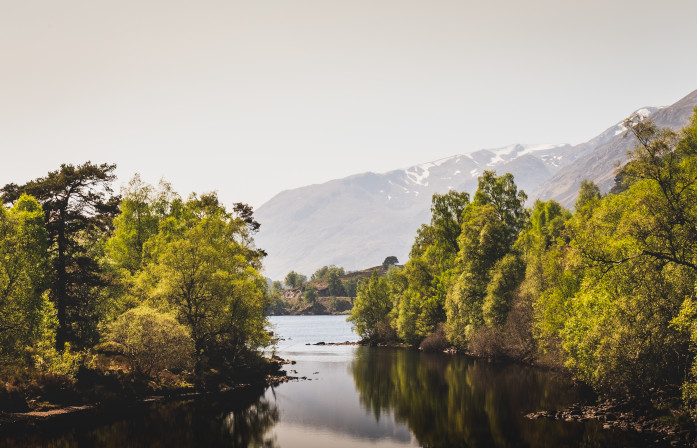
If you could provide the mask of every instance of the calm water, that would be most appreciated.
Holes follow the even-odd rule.
[[[213,399],[160,404],[128,410],[118,415],[103,416],[0,440],[0,446],[115,446],[174,447],[178,446],[279,447],[481,447],[606,447],[643,446],[630,434],[603,430],[597,422],[575,423],[525,419],[522,415],[531,411],[563,407],[580,399],[579,392],[571,383],[553,374],[522,366],[497,364],[455,356],[421,353],[417,351],[349,346],[305,345],[320,342],[357,341],[344,316],[284,316],[271,318],[276,333],[283,337],[275,351],[281,356],[298,362],[286,367],[289,375],[306,378],[266,390]]]

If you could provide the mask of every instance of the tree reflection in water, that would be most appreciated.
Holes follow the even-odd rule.
[[[91,416],[72,423],[72,428],[65,425],[51,429],[36,430],[0,440],[0,446],[23,447],[49,446],[54,447],[80,447],[87,446],[112,447],[137,446],[150,447],[254,447],[277,448],[272,429],[280,419],[277,406],[262,395],[262,391],[229,394],[215,399],[201,399],[153,404],[144,408],[123,410],[119,416],[109,415]]]
[[[384,413],[392,413],[396,420],[408,426],[422,447],[511,447],[522,446],[589,447],[616,446],[618,434],[601,430],[598,422],[570,423],[542,419],[533,421],[524,418],[523,414],[531,411],[564,407],[580,399],[580,392],[574,384],[554,374],[525,366],[506,364],[496,364],[464,357],[422,353],[403,349],[359,348],[351,368],[362,406],[379,420]]]

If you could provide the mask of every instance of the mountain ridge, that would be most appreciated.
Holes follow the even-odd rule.
[[[444,193],[451,189],[473,193],[477,186],[477,178],[485,169],[494,170],[501,174],[511,171],[519,188],[525,190],[531,204],[536,199],[555,199],[566,207],[572,207],[582,179],[594,180],[605,193],[613,184],[617,164],[626,163],[628,151],[635,146],[634,138],[623,138],[626,131],[623,119],[586,142],[576,145],[564,144],[512,144],[497,148],[489,148],[451,156],[381,173],[367,172],[280,192],[260,207],[255,214],[262,226],[256,238],[257,245],[269,253],[266,262],[266,276],[280,280],[290,269],[309,274],[321,266],[333,264],[352,270],[381,262],[386,256],[395,255],[402,263],[407,261],[409,251],[418,227],[430,220],[430,200],[433,193]],[[686,126],[697,102],[697,89],[671,106],[640,108],[633,113],[652,118],[658,126],[678,129]]]

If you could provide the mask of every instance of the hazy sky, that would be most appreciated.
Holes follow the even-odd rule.
[[[121,185],[137,172],[153,184],[165,176],[181,194],[216,190],[227,204],[243,200],[257,207],[280,191],[366,171],[386,171],[478,149],[516,143],[581,143],[645,105],[669,105],[697,88],[697,1],[693,0],[352,0],[146,1],[0,0],[0,183],[23,183],[59,167],[60,163],[116,162]]]

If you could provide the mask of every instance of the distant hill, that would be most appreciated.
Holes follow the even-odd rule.
[[[567,207],[573,206],[581,179],[593,179],[605,193],[612,186],[617,165],[627,162],[626,152],[636,145],[632,138],[624,138],[623,116],[620,121],[589,141],[579,145],[557,144],[533,145],[514,144],[501,148],[480,150],[381,174],[369,172],[282,192],[261,206],[255,214],[262,227],[256,239],[257,245],[269,252],[265,262],[267,276],[279,280],[292,269],[307,275],[321,266],[334,264],[352,271],[370,263],[380,263],[386,256],[395,255],[403,264],[408,258],[408,253],[417,229],[430,218],[430,200],[433,193],[444,193],[451,189],[473,193],[477,186],[477,177],[485,170],[495,170],[500,174],[512,172],[518,186],[527,192],[531,203],[536,198],[557,200]],[[648,107],[635,112],[654,119],[659,126],[678,129],[686,125],[697,102],[697,90],[672,106],[660,108]]]
[[[353,306],[353,301],[355,297],[347,296],[331,297],[328,281],[322,279],[318,280],[312,280],[302,287],[284,290],[283,296],[279,300],[275,301],[267,311],[271,315],[314,315],[337,314],[348,314]],[[342,283],[352,282],[356,285],[363,281],[367,281],[375,270],[381,276],[385,275],[388,269],[382,265],[366,269],[347,272],[339,277]],[[313,288],[317,293],[317,298],[312,304],[304,300],[303,294],[307,288]],[[399,269],[403,266],[395,266]]]

